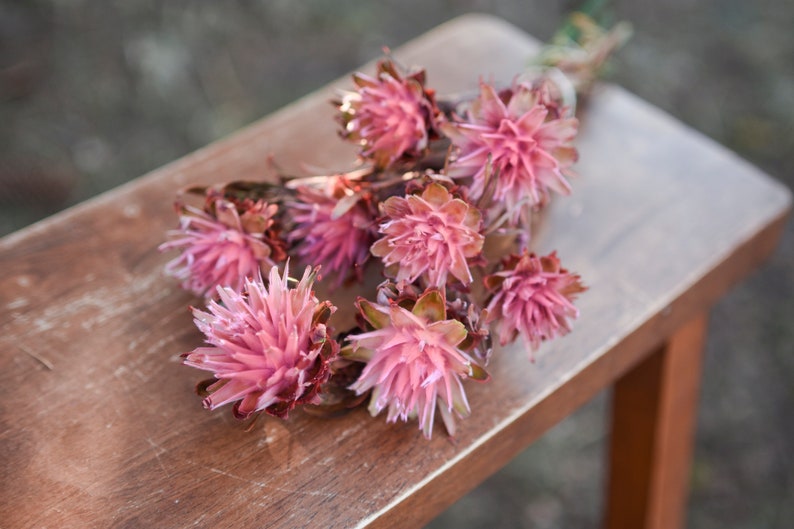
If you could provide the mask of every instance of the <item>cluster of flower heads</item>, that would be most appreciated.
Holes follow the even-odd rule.
[[[195,321],[209,344],[185,355],[185,364],[211,372],[214,378],[200,385],[206,407],[212,409],[232,402],[235,417],[247,418],[262,412],[284,418],[296,405],[309,404],[313,412],[333,412],[367,401],[373,416],[385,410],[388,421],[417,419],[424,435],[430,438],[437,412],[450,435],[455,433],[455,417],[466,417],[471,410],[464,389],[464,380],[486,381],[494,337],[502,346],[520,337],[532,353],[541,342],[569,332],[578,312],[572,302],[584,288],[578,276],[563,269],[555,253],[540,257],[528,251],[533,215],[547,204],[552,194],[567,195],[571,190],[567,177],[578,154],[573,144],[579,124],[548,77],[515,82],[503,89],[481,80],[478,95],[455,101],[437,100],[434,91],[426,87],[424,70],[404,73],[389,59],[381,61],[374,76],[354,75],[355,88],[337,101],[341,138],[359,145],[359,165],[350,172],[286,180],[278,184],[243,182],[189,190],[177,203],[181,225],[160,249],[181,251],[166,267],[185,288],[208,299],[208,312],[194,309]],[[332,330],[334,305],[317,299],[313,289],[316,280],[327,289],[355,288],[367,270],[386,279],[369,298],[358,297],[356,327]],[[514,245],[503,255],[489,259],[482,250],[489,235],[513,235]],[[297,265],[307,267],[299,282],[288,278]],[[185,205],[189,195],[198,196],[203,206]]]

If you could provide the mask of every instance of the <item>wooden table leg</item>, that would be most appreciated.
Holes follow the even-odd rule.
[[[614,388],[612,408],[612,432],[610,444],[610,468],[605,527],[609,529],[641,528],[646,529],[675,529],[684,525],[695,430],[703,351],[708,316],[704,314],[691,320],[676,332],[665,345],[617,381]]]

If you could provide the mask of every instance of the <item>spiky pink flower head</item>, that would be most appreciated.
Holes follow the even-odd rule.
[[[425,437],[431,438],[436,408],[440,414],[450,436],[455,432],[454,414],[462,418],[468,416],[470,410],[461,379],[470,378],[486,380],[489,375],[458,347],[466,338],[467,332],[462,322],[447,319],[443,294],[438,289],[430,289],[421,296],[412,308],[405,308],[393,302],[386,305],[374,304],[362,298],[357,301],[360,313],[373,330],[348,337],[353,350],[345,354],[350,358],[367,362],[361,376],[351,387],[360,395],[372,389],[369,410],[373,416],[388,408],[387,422],[417,417]]]
[[[463,323],[467,333],[466,339],[457,345],[458,348],[473,358],[480,366],[487,366],[492,350],[492,346],[488,327],[484,320],[485,313],[479,304],[475,302],[471,293],[468,292],[446,289],[446,318]],[[404,308],[413,308],[417,301],[426,291],[414,283],[397,283],[387,280],[380,284],[377,289],[376,301],[380,305],[388,306],[394,304]],[[364,329],[368,324],[359,317],[359,324]]]
[[[450,139],[457,152],[446,172],[452,178],[471,178],[469,191],[472,198],[477,200],[493,191],[492,200],[497,214],[507,213],[508,220],[515,224],[523,208],[542,205],[549,199],[550,189],[564,195],[570,193],[570,186],[565,178],[566,170],[577,160],[577,152],[572,143],[578,129],[578,121],[574,118],[558,118],[544,103],[546,92],[543,88],[520,84],[499,94],[492,85],[481,82],[479,97],[471,103],[464,121],[444,123],[442,130]]]
[[[353,75],[356,91],[345,94],[339,107],[341,113],[340,120],[344,128],[342,136],[360,145],[362,158],[371,159],[378,168],[388,167],[403,156],[417,157],[426,151],[430,137],[435,135],[437,110],[433,92],[424,88],[424,70],[419,71],[403,78],[390,60],[384,60],[378,64],[376,78],[359,73]]]
[[[380,232],[384,235],[372,247],[371,252],[382,259],[386,267],[396,268],[396,280],[412,282],[424,274],[429,285],[441,288],[446,285],[449,273],[465,285],[471,284],[472,278],[467,261],[480,255],[485,237],[480,233],[481,215],[478,209],[453,196],[443,185],[433,182],[426,186],[421,194],[409,195],[405,197],[391,197],[384,202],[381,207],[386,219],[380,226]]]
[[[245,292],[239,292],[227,287],[218,288],[221,303],[212,300],[208,306],[209,313],[193,308],[196,326],[203,332],[210,347],[200,347],[184,355],[184,364],[214,373],[215,381],[205,389],[208,393],[203,402],[206,408],[211,409],[233,402],[233,414],[241,420],[262,411],[282,418],[298,404],[318,402],[317,393],[329,374],[329,363],[338,354],[338,344],[330,338],[326,323],[335,308],[329,301],[319,302],[311,289],[318,270],[307,267],[302,278],[294,288],[289,288],[288,264],[281,277],[276,267],[271,268],[267,287],[260,278],[245,280]]]
[[[288,240],[296,245],[295,252],[305,264],[322,265],[323,272],[336,277],[336,287],[351,275],[360,279],[363,267],[370,256],[370,247],[377,236],[377,210],[369,193],[358,188],[344,177],[330,178],[326,187],[322,189],[306,186],[298,187],[297,200],[287,203],[295,227],[288,233]]]
[[[487,323],[493,323],[501,345],[511,342],[520,334],[530,347],[530,354],[539,347],[540,341],[566,334],[571,330],[570,320],[578,317],[579,311],[572,303],[578,294],[586,290],[578,276],[561,267],[555,252],[543,257],[538,257],[534,254],[526,252],[521,255],[513,254],[503,261],[503,269],[485,278],[486,287],[494,293],[487,307]]]
[[[181,254],[166,265],[166,272],[182,281],[182,287],[199,295],[213,296],[217,286],[227,286],[238,291],[242,289],[246,278],[255,277],[286,258],[282,243],[270,229],[278,207],[260,200],[256,202],[246,201],[242,215],[235,204],[227,200],[219,198],[210,203],[209,212],[189,206],[181,206],[180,228],[169,232],[171,240],[159,246],[160,251],[174,249],[181,250]]]

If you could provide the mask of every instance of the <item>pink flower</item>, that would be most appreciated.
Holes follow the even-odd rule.
[[[289,232],[288,239],[291,243],[297,243],[296,252],[305,264],[321,265],[324,272],[336,275],[336,285],[341,284],[351,273],[360,279],[363,266],[370,257],[370,248],[377,235],[376,211],[368,194],[360,192],[353,187],[352,183],[343,178],[333,178],[327,190],[321,190],[305,186],[298,188],[297,200],[288,204],[295,227]]]
[[[200,347],[184,355],[186,365],[212,372],[217,380],[207,387],[208,394],[203,405],[210,410],[234,401],[234,416],[242,420],[262,411],[282,418],[298,404],[318,402],[317,395],[321,384],[328,378],[330,362],[338,353],[338,344],[329,337],[326,321],[335,308],[329,301],[319,302],[312,292],[312,285],[317,273],[308,268],[294,289],[288,287],[288,264],[281,278],[276,267],[271,268],[267,287],[258,279],[245,279],[245,294],[227,287],[218,289],[221,303],[210,301],[207,313],[193,308],[196,326],[203,332],[210,347]]]
[[[213,295],[216,286],[227,286],[238,291],[242,289],[245,278],[257,277],[260,273],[286,258],[281,241],[270,231],[278,206],[261,201],[246,202],[244,211],[241,216],[233,202],[217,198],[211,205],[212,214],[189,206],[182,207],[179,229],[168,233],[172,239],[158,247],[161,251],[173,249],[181,249],[181,254],[166,265],[166,272],[182,281],[182,287],[199,295]]]
[[[467,260],[477,257],[481,252],[485,237],[480,233],[481,214],[476,208],[457,198],[453,198],[445,187],[437,183],[430,183],[420,195],[409,195],[405,197],[391,197],[382,204],[382,210],[388,219],[380,225],[380,232],[385,235],[372,246],[373,255],[381,257],[387,267],[396,267],[396,280],[412,282],[424,274],[431,286],[444,287],[450,273],[465,285],[471,284],[472,279]]]
[[[431,132],[435,130],[435,117],[438,112],[433,99],[433,94],[424,88],[424,72],[420,71],[403,79],[391,61],[381,61],[378,65],[377,78],[355,73],[353,78],[357,88],[356,92],[347,93],[339,106],[344,137],[361,145],[361,156],[372,159],[377,167],[384,168],[406,155],[412,157],[420,156],[427,148]]]
[[[454,413],[462,418],[471,413],[461,381],[465,378],[487,379],[489,375],[458,347],[466,338],[467,332],[462,322],[446,319],[445,301],[440,291],[432,289],[425,292],[410,310],[393,303],[386,306],[372,303],[360,297],[357,304],[364,319],[373,327],[372,331],[349,336],[348,340],[352,343],[352,352],[347,353],[347,357],[368,362],[360,377],[351,387],[360,395],[372,389],[369,410],[373,416],[388,408],[387,422],[395,422],[398,418],[405,421],[414,416],[418,417],[421,429],[427,438],[431,437],[436,407],[450,435],[455,435]]]
[[[577,131],[578,121],[574,118],[556,119],[544,103],[545,90],[521,84],[504,93],[503,100],[492,86],[481,82],[480,96],[470,105],[465,122],[446,123],[441,128],[458,150],[446,173],[453,178],[471,177],[470,194],[476,200],[485,195],[487,189],[493,186],[493,199],[497,215],[506,212],[510,221],[515,224],[523,207],[543,205],[548,199],[550,189],[562,194],[570,193],[570,187],[564,176],[566,171],[577,159],[577,150],[571,145]],[[497,179],[489,186],[489,178]]]
[[[526,252],[522,255],[512,255],[503,262],[503,270],[485,278],[486,285],[494,294],[486,309],[488,313],[487,322],[494,323],[502,346],[513,341],[519,333],[531,348],[530,353],[538,348],[541,341],[566,334],[572,329],[569,319],[578,318],[578,311],[572,302],[578,294],[587,289],[582,284],[578,275],[570,273],[561,267],[555,252],[540,258]]]

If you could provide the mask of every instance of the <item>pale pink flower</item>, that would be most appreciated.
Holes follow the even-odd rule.
[[[278,206],[261,201],[246,203],[244,213],[240,214],[234,203],[223,199],[216,199],[211,205],[212,214],[189,206],[181,207],[180,228],[169,232],[171,240],[159,246],[160,251],[175,249],[180,250],[181,254],[166,265],[166,272],[182,281],[182,287],[199,295],[213,296],[217,286],[228,286],[235,290],[241,290],[245,279],[257,276],[286,258],[281,241],[270,230]]]
[[[358,73],[353,76],[357,89],[344,95],[339,108],[341,115],[340,119],[344,127],[343,136],[360,145],[362,157],[373,160],[377,167],[387,167],[404,156],[418,157],[426,150],[431,134],[435,132],[435,118],[438,112],[432,94],[424,88],[424,71],[417,72],[403,79],[391,61],[381,61],[378,65],[377,77],[372,77]]]
[[[186,365],[212,372],[217,380],[206,388],[208,395],[204,400],[204,407],[211,409],[233,402],[233,414],[242,420],[262,411],[282,418],[298,404],[318,402],[317,395],[321,384],[328,378],[330,362],[338,353],[338,344],[329,337],[326,321],[335,308],[329,301],[319,302],[311,289],[318,270],[307,267],[302,278],[293,289],[288,287],[288,264],[281,278],[276,267],[271,268],[268,285],[264,285],[261,279],[245,279],[245,292],[241,293],[230,288],[218,288],[220,303],[212,300],[208,306],[209,313],[193,308],[196,326],[205,334],[209,347],[200,347],[184,355]]]
[[[454,198],[444,186],[438,183],[431,183],[418,195],[409,195],[405,197],[391,197],[382,204],[382,210],[386,217],[379,230],[384,236],[372,246],[372,254],[381,258],[387,267],[396,267],[396,280],[412,282],[424,275],[431,286],[444,287],[450,274],[466,286],[473,281],[467,260],[480,255],[485,237],[480,233],[481,217],[479,210],[460,199]]]
[[[492,350],[492,345],[488,327],[484,320],[485,312],[473,301],[471,293],[447,289],[445,294],[453,296],[446,299],[446,318],[459,321],[465,326],[467,333],[467,338],[456,346],[476,360],[479,365],[487,366]],[[394,304],[404,308],[413,308],[417,301],[427,291],[412,283],[397,283],[387,280],[378,286],[376,300],[378,304],[386,306]]]
[[[337,287],[350,275],[360,278],[364,265],[370,256],[370,248],[377,235],[376,209],[372,204],[372,199],[365,193],[359,193],[346,179],[338,178],[331,181],[328,189],[318,189],[306,186],[298,187],[297,200],[288,203],[295,227],[288,233],[288,240],[296,245],[295,252],[305,264],[321,265],[324,273],[336,277]]]
[[[438,410],[449,434],[455,435],[454,414],[462,418],[468,416],[470,410],[461,379],[470,378],[485,380],[489,376],[458,346],[468,337],[464,323],[447,319],[444,299],[440,291],[432,288],[422,295],[410,311],[392,302],[387,305],[373,304],[362,298],[357,302],[361,314],[374,330],[347,337],[353,348],[347,357],[368,362],[361,375],[351,388],[359,394],[372,390],[369,411],[374,416],[387,408],[387,422],[417,417],[425,437],[431,438],[436,408]]]
[[[486,285],[494,294],[486,309],[488,313],[487,322],[494,324],[501,346],[511,342],[519,333],[530,347],[530,354],[539,347],[541,341],[566,334],[571,330],[570,320],[578,317],[579,312],[572,302],[578,294],[586,290],[578,276],[561,267],[555,251],[544,258],[526,252],[522,255],[512,255],[503,262],[503,269],[485,278]]]
[[[572,143],[578,129],[578,121],[574,118],[555,118],[556,112],[550,113],[544,102],[546,91],[542,88],[518,84],[511,90],[502,93],[504,100],[491,84],[481,83],[480,94],[470,105],[465,121],[445,123],[442,130],[458,150],[446,173],[453,178],[471,178],[470,195],[475,200],[491,192],[494,207],[499,214],[506,212],[510,221],[515,223],[524,207],[543,205],[548,199],[551,190],[564,194],[570,193],[570,186],[565,178],[566,170],[577,160],[577,152]]]

